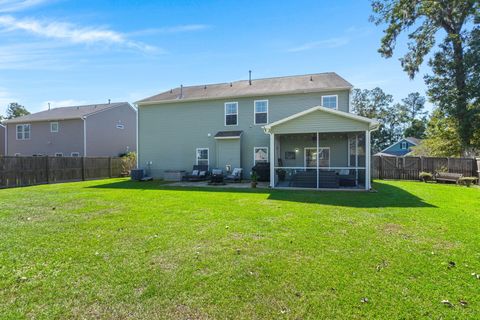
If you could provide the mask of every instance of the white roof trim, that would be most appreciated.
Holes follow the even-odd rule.
[[[282,119],[267,125],[263,127],[266,132],[269,132],[272,127],[276,126],[289,121],[316,111],[320,111],[325,112],[339,116],[362,122],[369,123],[371,129],[375,129],[378,127],[379,123],[375,120],[360,116],[354,114],[336,110],[337,109],[326,108],[322,106],[317,106],[312,108],[311,108]]]

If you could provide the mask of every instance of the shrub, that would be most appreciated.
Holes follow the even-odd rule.
[[[458,182],[460,185],[464,185],[468,187],[469,187],[473,184],[479,179],[475,177],[462,177],[460,178],[459,178]]]
[[[136,153],[134,152],[128,152],[121,157],[122,170],[121,174],[123,175],[121,176],[129,176],[132,169],[135,168],[136,164]]]
[[[424,182],[425,182],[433,180],[433,174],[428,172],[420,172],[419,175],[420,180]]]

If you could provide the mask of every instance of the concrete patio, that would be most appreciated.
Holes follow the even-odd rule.
[[[165,185],[176,187],[208,187],[231,188],[251,188],[251,184],[250,181],[240,182],[235,183],[231,182],[228,182],[224,184],[209,184],[208,181],[201,181],[193,182],[183,181],[179,181],[181,182],[176,182],[166,183]],[[269,188],[269,183],[267,182],[258,182],[257,184],[257,188]]]

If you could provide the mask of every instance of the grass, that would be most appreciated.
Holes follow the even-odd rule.
[[[158,182],[136,183],[120,179],[38,186],[25,188],[0,190],[0,319],[31,318],[40,319],[71,318],[142,319],[149,318],[172,319],[234,319],[404,318],[477,318],[480,312],[480,281],[473,273],[480,274],[480,189],[411,182],[375,182],[376,193],[321,192],[273,190],[195,189],[167,187]],[[453,306],[445,305],[441,300],[448,300]]]

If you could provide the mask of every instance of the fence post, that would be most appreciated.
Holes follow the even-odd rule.
[[[108,160],[109,177],[110,178],[112,178],[112,157],[109,157]]]
[[[81,167],[82,173],[82,181],[85,181],[85,169],[86,171],[85,166],[85,158],[83,155],[82,159],[82,163]]]
[[[49,165],[49,159],[48,155],[45,156],[46,164],[46,169],[45,167],[46,175],[46,183],[48,184],[50,183],[50,179],[49,174],[50,174]]]
[[[383,156],[380,156],[379,159],[379,179],[383,180]]]

